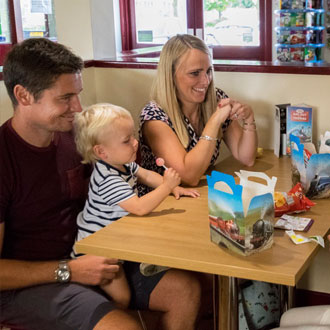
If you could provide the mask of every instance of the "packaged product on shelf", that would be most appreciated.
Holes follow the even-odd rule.
[[[281,9],[291,9],[291,0],[282,0],[281,3]]]
[[[277,59],[282,62],[289,62],[291,61],[290,54],[290,48],[288,47],[277,47]]]
[[[295,24],[295,26],[299,27],[303,27],[305,24],[305,13],[301,12],[297,12],[299,13],[296,13]]]
[[[315,48],[313,47],[306,47],[305,50],[305,56],[304,58],[305,62],[316,62],[317,60],[315,52]]]
[[[208,201],[210,233],[211,241],[220,246],[228,249],[238,254],[246,256],[270,247],[273,243],[274,203],[274,190],[277,179],[276,177],[269,178],[266,174],[259,172],[242,171],[234,173],[240,178],[240,184],[235,184],[235,178],[231,175],[215,171],[211,172],[211,176],[207,176],[208,188]],[[267,184],[262,184],[248,179],[253,178],[263,179],[261,180]]]
[[[320,47],[316,48],[315,49],[316,58],[318,62],[321,61],[322,61],[322,57],[321,56],[322,52],[322,48]]]
[[[317,9],[319,9],[323,7],[322,5],[323,1],[324,0],[312,0],[312,8]]]
[[[295,27],[296,26],[301,27],[305,25],[305,13],[303,12],[292,12],[294,13],[290,13],[290,25],[291,27]]]
[[[298,47],[296,48],[290,48],[290,58],[292,62],[303,62],[304,60],[304,47]]]
[[[291,9],[304,9],[305,7],[305,0],[292,0],[291,7]]]
[[[305,20],[307,28],[308,27],[312,27],[317,25],[317,16],[315,12],[307,12],[305,16]]]
[[[277,43],[284,44],[290,44],[290,35],[291,37],[290,31],[286,30],[278,30],[277,32],[276,30]]]
[[[306,42],[307,44],[312,43],[317,43],[317,31],[311,30],[307,30],[306,33]]]
[[[312,8],[312,0],[306,0],[306,8]]]
[[[317,153],[314,146],[313,151],[309,145],[300,141],[299,137],[291,134],[290,137],[292,153],[291,157],[292,165],[292,178],[293,184],[296,182],[301,182],[303,190],[306,196],[311,199],[318,199],[330,197],[330,153]],[[327,141],[327,138],[322,140]]]
[[[280,13],[280,26],[283,27],[290,27],[291,25],[291,13],[287,12],[282,12],[284,13]]]
[[[305,44],[306,40],[306,34],[302,31],[292,30],[290,33],[290,44]]]

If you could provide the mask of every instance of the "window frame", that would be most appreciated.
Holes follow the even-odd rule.
[[[10,51],[14,44],[24,41],[23,31],[22,18],[20,0],[7,0],[9,13],[10,30],[11,38],[11,42],[0,44],[0,66],[2,66],[5,59],[6,54]],[[49,21],[48,14],[44,14],[45,16],[46,27],[47,29],[46,31],[49,35]]]
[[[259,0],[260,30],[260,47],[229,46],[213,46],[213,56],[215,59],[238,60],[247,60],[268,61],[272,61],[272,1],[266,0]],[[137,43],[136,38],[135,5],[135,0],[124,0],[120,2],[120,13],[122,48],[123,51],[131,51],[135,49],[159,46],[161,44],[151,44]],[[188,31],[193,31],[193,35],[197,35],[197,30],[201,31],[204,36],[203,7],[203,0],[187,0],[187,27]]]
[[[18,0],[7,0],[8,5],[9,17],[10,26],[11,42],[4,43],[0,44],[0,66],[2,66],[6,55],[9,50],[10,52],[10,50],[14,44],[18,42],[17,39],[17,34],[16,23],[17,25],[15,14],[14,16],[15,10],[15,2]]]

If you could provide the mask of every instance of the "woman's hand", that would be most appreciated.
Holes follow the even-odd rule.
[[[187,196],[195,198],[200,196],[200,193],[195,189],[185,188],[178,186],[172,190],[172,194],[174,195],[175,199],[179,199],[181,195],[182,196]]]
[[[224,123],[230,117],[232,110],[232,100],[228,98],[224,98],[226,99],[221,99],[214,114],[220,116],[219,119],[221,123]]]
[[[231,100],[231,104],[232,106],[231,111],[229,117],[232,120],[243,120],[247,122],[252,123],[254,120],[254,116],[252,108],[249,105],[243,104],[237,101]]]

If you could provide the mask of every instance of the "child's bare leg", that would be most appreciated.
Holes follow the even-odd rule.
[[[131,297],[130,289],[123,269],[122,265],[118,265],[120,266],[119,270],[116,275],[116,276],[112,281],[105,285],[102,285],[101,288],[115,301],[119,308],[126,309],[129,305]]]

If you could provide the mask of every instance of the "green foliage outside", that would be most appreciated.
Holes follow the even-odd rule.
[[[214,10],[218,11],[218,15],[219,15],[217,20],[212,22],[208,22],[205,26],[211,27],[215,26],[218,23],[223,20],[222,17],[222,12],[226,10],[228,8],[253,8],[257,6],[254,0],[205,0],[204,5],[205,12],[206,11],[210,11]]]

